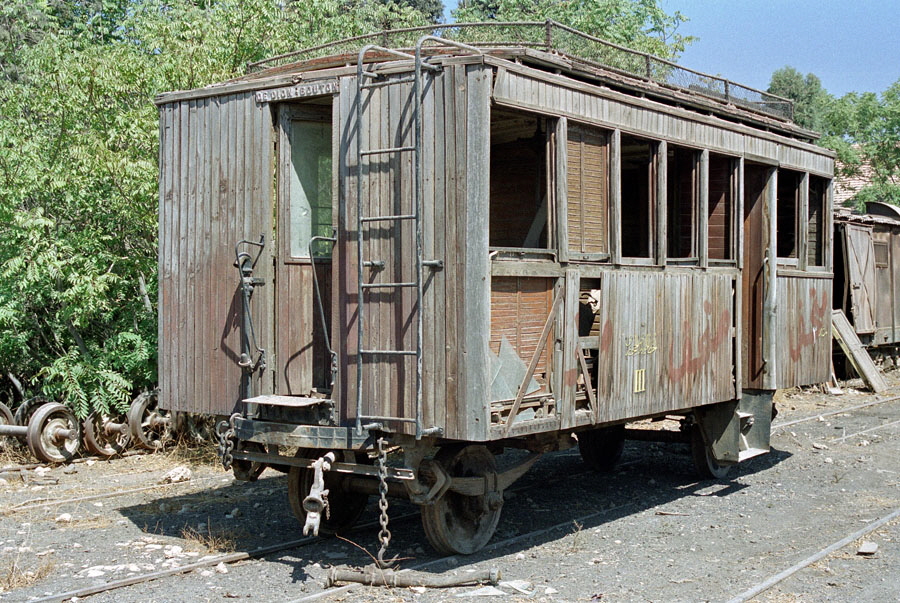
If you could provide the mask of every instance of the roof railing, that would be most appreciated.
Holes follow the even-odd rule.
[[[441,24],[397,29],[356,36],[286,53],[248,64],[247,71],[252,72],[292,62],[348,53],[356,53],[361,45],[371,43],[386,47],[400,49],[414,49],[417,40],[424,34],[486,48],[509,48],[522,47],[543,50],[604,69],[658,84],[665,87],[685,91],[724,103],[783,119],[793,119],[793,103],[788,99],[723,78],[683,67],[671,61],[651,54],[638,51],[607,41],[551,20],[542,22],[527,21]]]

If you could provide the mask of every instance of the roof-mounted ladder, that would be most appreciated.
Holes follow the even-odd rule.
[[[424,179],[421,172],[422,150],[422,119],[421,112],[424,73],[440,71],[440,67],[430,64],[421,56],[425,42],[434,42],[481,55],[480,49],[430,35],[421,37],[416,45],[415,55],[375,45],[367,45],[359,52],[357,67],[356,131],[357,199],[357,270],[358,298],[357,321],[357,379],[356,428],[358,433],[377,426],[363,422],[384,423],[388,422],[415,423],[415,439],[430,435],[440,435],[440,428],[433,427],[426,429],[422,428],[423,406],[423,314],[424,282],[423,273],[425,268],[440,269],[443,265],[442,260],[426,260],[423,255],[422,201],[424,194]],[[414,418],[362,415],[364,362],[369,357],[405,357],[414,356],[416,360],[416,394]],[[411,145],[366,149],[362,148],[363,116],[363,95],[365,90],[412,82],[414,128]],[[416,350],[365,348],[366,323],[365,300],[367,290],[416,288]],[[397,213],[389,215],[365,215],[366,204],[363,198],[362,162],[365,157],[396,154],[413,153],[414,188],[409,213]],[[411,281],[372,283],[365,283],[365,268],[384,268],[385,260],[367,258],[363,251],[364,227],[369,224],[390,223],[392,236],[398,232],[400,224],[406,221],[414,221],[416,247],[415,254],[415,279]],[[384,80],[377,72],[365,69],[365,58],[371,51],[377,51],[402,59],[414,60],[414,75]]]

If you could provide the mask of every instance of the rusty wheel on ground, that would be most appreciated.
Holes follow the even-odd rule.
[[[95,411],[82,421],[82,428],[85,447],[93,454],[109,458],[122,453],[129,445],[131,441],[130,427],[124,414],[112,415]]]
[[[36,396],[23,401],[16,410],[14,415],[15,425],[23,426],[27,426],[31,417],[38,408],[50,402],[50,400],[43,396]]]
[[[706,444],[699,425],[692,425],[690,433],[690,444],[693,463],[698,475],[703,479],[714,479],[721,480],[727,478],[733,466],[722,464],[715,460],[710,447]]]
[[[15,425],[14,415],[6,404],[0,403],[0,425]],[[0,436],[0,448],[7,448],[16,438]]]
[[[62,404],[56,403],[47,403],[37,409],[28,422],[26,438],[28,447],[33,455],[41,461],[51,463],[60,463],[68,461],[75,457],[80,445],[80,425],[73,412]]]
[[[471,554],[483,548],[492,537],[499,521],[503,499],[500,493],[491,493],[468,497],[452,490],[448,490],[431,505],[422,505],[421,510],[424,531],[431,545],[438,551],[445,554]],[[484,445],[473,445],[462,447],[447,447],[440,449],[435,458],[451,477],[483,477],[498,473],[495,457]]]
[[[167,415],[158,409],[158,395],[156,391],[142,393],[132,402],[127,415],[133,441],[136,445],[149,450],[158,450],[164,447],[171,437],[171,420]]]
[[[325,488],[329,490],[328,496],[329,512],[322,517],[319,530],[319,535],[330,535],[342,533],[353,526],[362,514],[368,501],[368,495],[363,493],[348,491],[343,485],[347,476],[330,471],[324,473]],[[306,521],[306,512],[303,507],[303,501],[308,495],[313,484],[314,474],[313,469],[291,466],[288,475],[288,495],[291,509],[302,526]],[[317,459],[326,454],[327,450],[301,449],[294,456],[301,458]],[[369,461],[365,457],[354,458],[353,453],[345,450],[343,459],[338,453],[338,461],[364,463]]]
[[[599,472],[611,472],[620,459],[623,453],[625,441],[625,424],[584,431],[577,433],[579,451],[584,462],[591,470]]]

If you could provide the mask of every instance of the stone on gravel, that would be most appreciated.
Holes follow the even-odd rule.
[[[548,587],[544,590],[544,594],[547,595],[557,594],[558,590],[552,587]]]
[[[63,513],[55,518],[54,521],[58,523],[68,523],[72,521],[72,515],[68,513]]]
[[[814,443],[813,442],[812,447],[817,450],[827,450],[828,448],[825,444],[819,443]]]
[[[182,554],[183,548],[177,545],[174,545],[165,547],[164,556],[169,559],[180,556]]]
[[[101,577],[105,575],[105,571],[98,569],[89,569],[86,574],[86,577],[91,578]]]
[[[463,593],[457,594],[456,597],[469,597],[492,596],[509,596],[507,593],[493,586],[486,586],[475,590]]]
[[[67,465],[62,471],[62,473],[67,474],[74,474],[78,472],[78,469],[73,465]]]
[[[215,566],[215,571],[218,573],[223,574],[227,574],[229,571],[225,563],[224,562],[220,562],[219,564]]]
[[[191,470],[185,466],[178,466],[167,472],[162,478],[159,483],[164,484],[185,482],[190,480],[192,476]]]
[[[860,546],[856,554],[865,556],[872,555],[876,553],[878,549],[878,545],[876,543],[868,541],[864,541]]]

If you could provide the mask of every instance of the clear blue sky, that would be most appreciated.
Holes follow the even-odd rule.
[[[679,28],[680,33],[698,38],[678,60],[684,66],[725,77],[739,83],[765,90],[772,72],[788,64],[804,74],[811,72],[820,78],[825,89],[837,97],[849,92],[881,92],[900,78],[900,0],[660,0],[662,6],[669,14],[679,11],[691,20]],[[458,0],[445,0],[447,16]]]
[[[765,90],[773,71],[789,64],[804,74],[811,72],[820,78],[825,89],[837,96],[850,92],[881,92],[900,78],[900,1],[890,0],[661,0],[661,5],[669,14],[679,11],[691,20],[679,28],[680,33],[700,38],[686,50],[679,62],[688,67],[723,76],[744,84]]]

